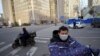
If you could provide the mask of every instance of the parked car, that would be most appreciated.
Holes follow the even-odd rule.
[[[77,29],[86,27],[85,26],[85,24],[79,21],[80,22],[76,22],[76,27],[74,27],[74,24],[73,23],[69,24],[68,25],[69,28],[77,28]]]
[[[100,27],[100,18],[93,18],[93,20],[91,24],[92,27],[98,27],[96,28]]]

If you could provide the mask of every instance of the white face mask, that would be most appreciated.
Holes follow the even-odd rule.
[[[62,40],[66,40],[68,37],[68,35],[60,35],[60,39]]]

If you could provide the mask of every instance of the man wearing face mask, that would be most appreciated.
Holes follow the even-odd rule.
[[[50,40],[50,44],[49,45],[50,56],[92,56],[92,52],[94,52],[95,54],[94,56],[98,56],[98,53],[95,53],[94,51],[92,51],[93,50],[85,46],[80,44],[80,43],[77,42],[74,38],[73,38],[69,34],[68,28],[64,26],[62,26],[59,28],[59,30],[58,30],[58,34],[55,35],[53,35],[53,38]],[[57,29],[56,32],[55,31],[53,31],[53,34],[54,34],[54,32],[57,33]],[[91,51],[92,51],[92,52]]]
[[[68,31],[69,31],[67,27],[63,26],[58,29],[60,30],[54,30],[53,33],[53,37],[50,41],[52,42],[50,43],[57,42],[69,42],[66,40],[72,39],[69,34]]]

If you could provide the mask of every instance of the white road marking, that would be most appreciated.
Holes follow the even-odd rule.
[[[14,56],[18,56],[20,55],[16,55]]]
[[[8,54],[8,55],[12,55],[13,56],[17,53],[18,53],[18,50],[19,52],[22,48],[23,47],[18,47],[20,48],[15,49]]]
[[[31,56],[35,54],[35,53],[38,48],[36,47],[32,47],[26,54],[27,56]]]
[[[100,38],[100,37],[72,37],[75,38]]]
[[[5,43],[5,42],[1,42],[0,45],[6,44]]]
[[[2,52],[11,46],[13,44],[10,44],[5,46],[1,48],[0,49],[0,54]]]
[[[36,42],[41,43],[47,43],[49,41],[47,41],[35,40]]]
[[[37,37],[34,39],[44,39],[49,40],[51,38],[45,38]]]

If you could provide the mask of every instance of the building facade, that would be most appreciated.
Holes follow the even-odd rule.
[[[93,4],[93,0],[88,0],[88,7],[91,8]]]
[[[80,9],[79,11],[80,7],[80,0],[72,0],[74,1],[70,0],[65,0],[64,3],[64,16],[68,18],[72,18],[77,17],[80,15]]]
[[[32,4],[30,4],[31,2],[27,0],[19,0],[21,1],[15,0],[2,0],[3,7],[4,17],[6,19],[7,19],[9,24],[15,24],[16,23],[20,25],[27,23],[28,25],[30,22],[30,18],[29,13],[31,9],[30,5]]]
[[[96,17],[100,17],[100,0],[88,0],[88,4],[90,8],[90,10],[94,11],[93,12],[93,16]]]
[[[36,22],[40,23],[38,24],[45,23],[51,20],[50,17],[50,9],[49,0],[33,0],[34,8],[33,6],[34,10],[34,18],[36,18],[35,22]]]
[[[93,6],[100,6],[100,0],[93,0]]]
[[[19,0],[21,1],[15,0],[2,0],[4,15],[5,19],[8,19],[8,21],[10,24],[13,23],[17,22],[20,26],[21,25],[25,23],[30,23],[32,22],[40,24],[45,22],[45,23],[49,22],[53,22],[60,21],[58,20],[62,17],[60,16],[64,16],[66,18],[73,18],[78,16],[79,14],[79,10],[80,0],[72,0],[74,1],[70,0]]]
[[[71,18],[78,17],[80,14],[79,7],[80,9],[80,0],[72,0],[74,1],[70,0],[50,0],[50,4],[51,8],[50,6],[50,11],[51,15],[50,13],[51,17],[56,18],[55,20],[54,18],[55,22],[57,18],[58,22],[59,20],[63,15],[64,20],[65,19],[67,18]]]
[[[31,19],[30,17],[30,13],[32,9],[31,8],[31,1],[29,0],[23,0],[17,1],[19,0],[13,0],[14,6],[13,4],[14,8],[15,15],[16,23],[17,21],[19,25],[25,24],[26,23],[30,23]]]
[[[12,3],[13,5],[12,0],[2,0],[3,10],[4,20],[5,18],[8,22],[6,23],[11,22],[9,23],[14,23],[15,17],[14,19],[14,15],[13,8]]]
[[[36,23],[41,23],[41,21],[50,21],[50,9],[49,0],[19,0],[21,1],[15,0],[2,0],[4,15],[5,19],[6,19],[10,20],[8,22],[12,23],[16,22],[20,25],[27,23],[31,23],[33,21]]]

